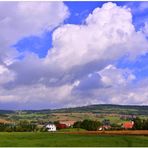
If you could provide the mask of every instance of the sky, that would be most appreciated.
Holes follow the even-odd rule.
[[[0,57],[0,109],[18,110],[23,109],[49,109],[81,106],[95,104],[110,104],[133,105],[148,105],[148,2],[130,2],[126,1],[100,2],[99,1],[93,2],[72,2],[68,1],[64,2],[60,1],[56,2],[4,2],[0,1]]]

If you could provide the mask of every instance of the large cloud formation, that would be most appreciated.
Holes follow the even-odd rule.
[[[120,58],[125,57],[130,60],[134,60],[139,56],[146,54],[148,51],[148,42],[145,33],[142,31],[136,31],[132,22],[132,15],[129,8],[117,6],[116,4],[110,2],[105,4],[100,8],[96,8],[86,19],[84,24],[80,25],[68,24],[64,24],[59,27],[53,32],[52,39],[53,48],[49,49],[48,54],[44,59],[40,59],[33,53],[26,54],[24,59],[14,61],[10,64],[4,65],[7,67],[0,74],[2,78],[4,71],[8,73],[12,72],[10,79],[4,82],[0,82],[1,86],[0,95],[0,104],[5,107],[8,104],[13,104],[13,108],[38,108],[59,107],[84,105],[98,103],[108,103],[131,104],[147,104],[147,86],[141,82],[135,82],[136,77],[131,69],[122,69],[115,66],[116,63]],[[19,21],[20,23],[19,33],[15,35],[17,40],[22,36],[37,33],[49,27],[57,26],[60,23],[68,16],[67,8],[62,3],[54,4],[57,8],[57,15],[45,16],[42,18],[41,14],[49,14],[54,11],[44,3],[38,8],[37,13],[33,13],[31,18],[26,17],[31,14],[27,11],[29,9],[32,13],[32,4],[28,3],[25,5],[20,1],[18,12],[19,11],[23,14],[23,19]],[[25,24],[24,31],[21,27]],[[24,22],[24,18],[28,18],[25,23]],[[35,18],[32,23],[29,21]],[[36,26],[30,29],[31,25]],[[26,25],[29,28],[26,32]],[[12,16],[17,20],[18,17]],[[37,8],[39,4],[35,4]],[[41,20],[36,18],[41,17]],[[44,10],[46,7],[48,10]]]
[[[0,27],[1,25],[0,32],[1,32],[0,36],[1,40],[0,41],[1,46],[0,49],[0,59],[4,59],[5,63],[11,62],[9,61],[18,54],[16,50],[9,48],[15,43],[22,38],[31,35],[41,35],[43,31],[49,30],[49,31],[56,27],[60,24],[69,16],[69,12],[67,6],[66,6],[61,2],[0,2]]]

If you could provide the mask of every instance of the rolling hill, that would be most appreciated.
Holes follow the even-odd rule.
[[[113,113],[126,114],[143,115],[148,115],[148,106],[142,106],[126,105],[121,105],[105,104],[102,104],[98,105],[92,105],[79,107],[71,108],[65,108],[53,110],[50,111],[53,112],[61,113],[80,112],[85,112],[100,113],[115,114]]]
[[[79,107],[69,108],[54,109],[34,110],[30,110],[8,111],[0,110],[0,119],[5,119],[9,121],[14,120],[12,121],[26,120],[38,122],[58,121],[65,120],[72,120],[77,121],[86,119],[99,120],[101,121],[105,119],[109,119],[111,122],[116,123],[120,123],[124,120],[126,120],[130,118],[130,117],[134,115],[139,117],[142,118],[148,118],[148,106],[143,106],[123,105],[103,104],[98,104],[100,105],[92,105]],[[121,116],[125,117],[125,119],[121,119]]]

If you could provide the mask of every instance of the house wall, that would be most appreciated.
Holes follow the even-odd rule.
[[[56,126],[54,125],[47,125],[46,127],[48,131],[56,131]]]

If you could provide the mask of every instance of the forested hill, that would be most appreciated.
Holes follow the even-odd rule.
[[[87,112],[107,114],[127,114],[144,115],[148,115],[148,106],[143,106],[127,105],[120,105],[104,104],[100,104],[98,105],[91,105],[79,107],[69,108],[65,108],[50,110],[52,109],[36,110],[23,110],[23,112],[30,113],[39,113],[43,114],[54,113],[70,113],[74,112],[83,113]],[[4,110],[0,110],[0,114],[10,114],[18,111]]]
[[[8,110],[0,110],[0,114],[11,114],[15,112],[16,111]]]
[[[106,114],[110,113],[109,114],[113,113],[124,114],[139,114],[148,115],[148,106],[142,106],[126,105],[117,105],[107,104],[109,105],[105,104],[100,104],[102,105],[92,105],[79,107],[71,108],[61,108],[63,109],[52,110],[52,112],[85,112],[100,113],[105,113],[103,114],[108,113]]]

